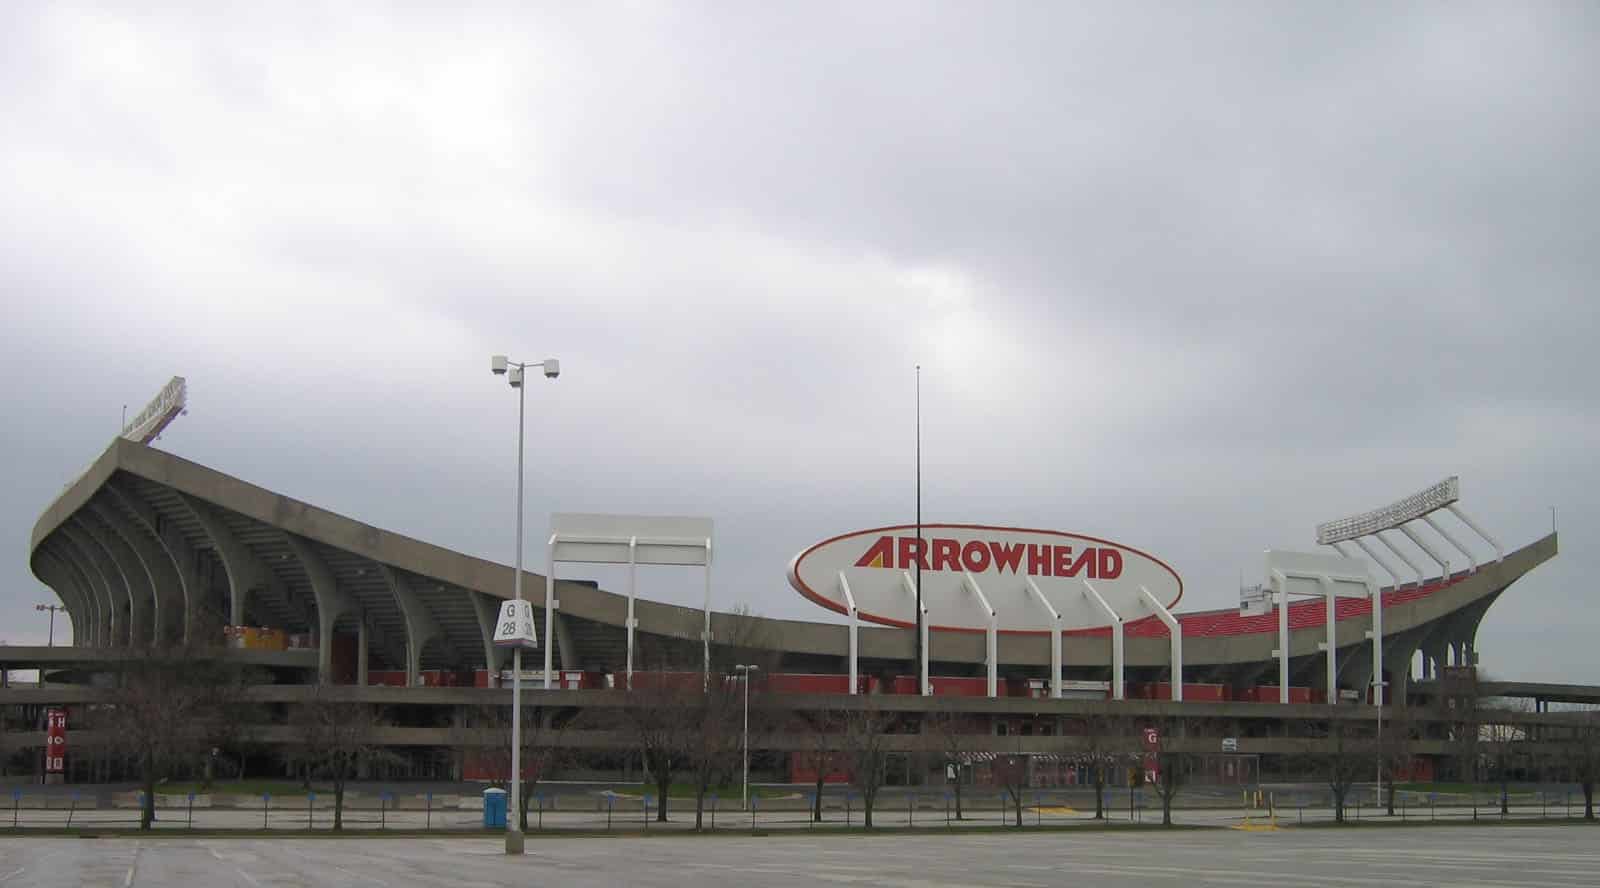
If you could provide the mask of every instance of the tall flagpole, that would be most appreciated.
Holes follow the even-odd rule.
[[[921,586],[922,563],[924,559],[924,545],[922,529],[921,496],[920,406],[920,363],[915,366],[916,386],[915,408],[916,426],[916,508],[917,554],[915,563],[916,619],[916,640],[915,645],[916,657],[913,667],[921,683],[921,665],[924,654],[922,647],[924,613]],[[926,687],[918,687],[918,695],[926,693]]]

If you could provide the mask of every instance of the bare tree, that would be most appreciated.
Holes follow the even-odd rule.
[[[1498,784],[1501,815],[1509,815],[1509,785],[1512,772],[1526,751],[1528,734],[1526,726],[1504,716],[1528,711],[1530,701],[1508,699],[1487,702],[1479,707],[1480,718],[1479,743]]]
[[[1460,782],[1477,783],[1480,777],[1481,744],[1483,717],[1483,701],[1477,670],[1473,667],[1445,667],[1437,684],[1438,696],[1434,701],[1435,719],[1445,727],[1447,741],[1452,751],[1456,777]]]
[[[696,783],[696,827],[703,821],[705,795],[719,777],[728,773],[740,756],[743,737],[743,694],[750,690],[733,676],[739,666],[747,667],[752,685],[777,664],[777,649],[765,639],[764,623],[742,605],[729,614],[715,615],[709,665],[701,659],[701,648],[676,639],[647,636],[639,641],[640,659],[648,668],[635,672],[626,707],[620,712],[624,728],[632,735],[660,798],[656,820],[666,822],[669,816],[669,797],[674,773],[687,768]],[[759,730],[764,711],[752,709]]]
[[[334,796],[334,831],[343,830],[343,807],[348,781],[357,776],[362,764],[382,756],[383,752],[376,742],[376,729],[382,725],[381,712],[374,706],[332,699],[323,685],[316,685],[309,701],[295,708],[291,716],[291,724],[298,735],[298,749],[308,773],[321,775],[331,782]]]
[[[803,752],[809,765],[815,769],[811,815],[813,822],[822,822],[822,793],[828,776],[846,763],[842,748],[844,737],[844,716],[835,709],[825,708],[797,711],[792,716],[792,729],[804,738]]]
[[[1579,784],[1584,797],[1584,818],[1589,821],[1595,821],[1594,799],[1596,782],[1600,775],[1600,710],[1589,710],[1582,713],[1577,723],[1572,728],[1565,747],[1566,761],[1572,777]]]
[[[1015,813],[1015,825],[1020,828],[1023,824],[1023,810],[1024,792],[1029,782],[1029,756],[1019,753],[997,754],[991,765],[991,773],[995,783],[1002,788],[1004,796],[1009,798]]]
[[[1181,750],[1190,726],[1184,719],[1174,716],[1164,716],[1156,720],[1154,726],[1155,733],[1153,745],[1147,741],[1147,754],[1153,757],[1157,772],[1152,787],[1162,804],[1163,825],[1170,827],[1172,823],[1172,811],[1173,803],[1187,784],[1193,767],[1193,756]]]
[[[1334,808],[1336,822],[1343,823],[1350,792],[1353,786],[1364,777],[1373,773],[1377,763],[1379,752],[1375,738],[1364,733],[1348,719],[1330,718],[1326,723],[1307,725],[1306,756],[1314,769],[1322,775],[1330,790]]]
[[[563,735],[575,720],[556,707],[522,706],[521,761],[523,772],[518,799],[520,830],[528,832],[530,801],[539,784],[563,759],[566,749],[562,743]],[[468,711],[466,723],[453,733],[457,746],[474,746],[478,762],[492,777],[493,785],[511,789],[513,736],[511,712],[507,706],[481,706]],[[488,733],[489,743],[483,746],[484,731]]]
[[[852,786],[860,793],[863,803],[865,827],[873,827],[873,807],[885,778],[887,755],[887,737],[896,722],[894,717],[882,711],[871,698],[862,698],[863,707],[843,712],[843,752],[850,770]]]
[[[683,751],[691,745],[688,738],[694,728],[693,715],[698,706],[698,698],[702,693],[702,675],[656,670],[652,672],[635,672],[632,688],[628,692],[628,704],[620,712],[623,725],[638,748],[650,781],[656,788],[659,800],[656,819],[665,823],[669,816],[669,796],[675,770],[684,763]]]
[[[969,765],[977,723],[972,717],[951,711],[941,711],[932,714],[924,720],[925,730],[947,775],[953,775],[952,783],[955,806],[955,819],[964,820],[962,786],[963,769]]]
[[[109,705],[97,709],[96,716],[103,730],[116,738],[116,746],[130,758],[138,774],[143,796],[139,828],[149,830],[155,818],[155,787],[174,770],[190,766],[209,748],[215,720],[223,717],[223,706],[239,697],[239,672],[203,651],[190,649],[146,650],[122,662],[116,669]]]
[[[1382,734],[1378,741],[1378,754],[1381,761],[1381,774],[1388,790],[1386,798],[1387,812],[1392,817],[1395,811],[1395,785],[1400,775],[1409,774],[1413,762],[1417,727],[1414,711],[1409,706],[1401,703],[1392,707],[1392,717],[1381,726]]]
[[[1095,820],[1105,819],[1105,791],[1110,775],[1125,762],[1132,731],[1131,723],[1108,704],[1100,702],[1076,720],[1082,743],[1081,759],[1088,766],[1095,793]]]
[[[744,709],[742,694],[750,692],[741,681],[732,676],[714,675],[703,693],[684,695],[685,729],[682,733],[684,760],[692,776],[695,793],[695,829],[703,830],[706,797],[710,789],[732,775],[741,762],[745,735],[743,727]],[[757,711],[759,727],[761,710]]]

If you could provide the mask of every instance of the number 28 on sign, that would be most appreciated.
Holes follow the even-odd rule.
[[[494,644],[498,646],[537,648],[537,638],[535,634],[532,603],[526,601],[512,600],[502,603],[496,625],[494,636]]]

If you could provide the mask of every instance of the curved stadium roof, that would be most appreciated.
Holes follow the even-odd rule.
[[[406,670],[500,668],[504,652],[489,643],[499,600],[512,597],[513,569],[356,521],[121,437],[40,516],[30,540],[30,568],[61,598],[73,623],[75,645],[175,645],[220,633],[223,625],[263,625],[327,637],[365,625],[374,666]],[[1430,654],[1471,642],[1488,606],[1517,579],[1556,554],[1554,533],[1475,570],[1383,590],[1385,660],[1407,664],[1418,649]],[[1275,673],[1276,615],[1244,616],[1232,609],[1179,614],[1190,680],[1250,682]],[[556,668],[620,671],[625,655],[626,598],[585,582],[557,581]],[[735,638],[775,650],[790,671],[843,672],[849,629],[841,624],[713,614],[713,639]],[[1341,599],[1336,610],[1341,686],[1362,687],[1370,680],[1370,600]],[[702,611],[641,599],[636,603],[641,639],[698,650]],[[1323,604],[1313,600],[1290,606],[1291,650],[1296,672],[1314,673],[1325,632]],[[893,628],[862,628],[859,653],[865,664],[902,669],[913,656],[912,632]],[[1166,628],[1153,617],[1126,624],[1128,668],[1156,670],[1167,666]],[[952,631],[931,636],[929,657],[946,673],[984,663],[984,637]],[[1064,663],[1069,669],[1110,671],[1109,629],[1068,632]],[[1050,659],[1047,637],[1006,637],[998,656],[1007,671],[1040,674]],[[320,668],[328,669],[331,645],[320,646]],[[544,577],[527,572],[523,582],[543,585]]]

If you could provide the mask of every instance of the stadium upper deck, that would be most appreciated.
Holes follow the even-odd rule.
[[[427,675],[498,674],[510,657],[490,642],[499,601],[512,596],[512,569],[364,524],[121,437],[40,516],[30,543],[31,568],[65,604],[77,646],[173,645],[220,638],[228,627],[271,627],[314,648],[322,680],[362,684],[397,679],[408,686],[425,683]],[[1382,591],[1385,677],[1402,694],[1419,652],[1424,676],[1444,665],[1476,662],[1472,643],[1486,610],[1514,581],[1557,553],[1554,533],[1474,569]],[[1228,610],[1177,614],[1184,640],[1184,682],[1222,687],[1221,700],[1276,679],[1277,616]],[[554,633],[556,670],[597,675],[620,672],[625,658],[626,598],[582,582],[558,581]],[[712,641],[735,638],[773,650],[781,671],[839,676],[846,671],[848,627],[833,623],[755,618],[713,613]],[[1337,690],[1358,694],[1371,683],[1370,599],[1339,599],[1335,617],[1338,656]],[[1327,695],[1320,644],[1326,638],[1324,604],[1314,599],[1289,606],[1291,684]],[[702,611],[643,599],[637,600],[638,644],[699,651]],[[1151,617],[1127,623],[1125,661],[1131,690],[1170,680],[1166,626]],[[892,628],[862,628],[858,653],[865,674],[890,677],[911,671],[913,632]],[[1111,642],[1106,628],[1068,631],[1062,659],[1068,678],[1103,682],[1111,672]],[[976,676],[987,655],[982,634],[936,631],[929,642],[934,676]],[[1045,675],[1051,659],[1047,637],[1019,635],[1001,641],[997,660],[1014,688]],[[542,586],[545,578],[526,572],[524,582]]]

